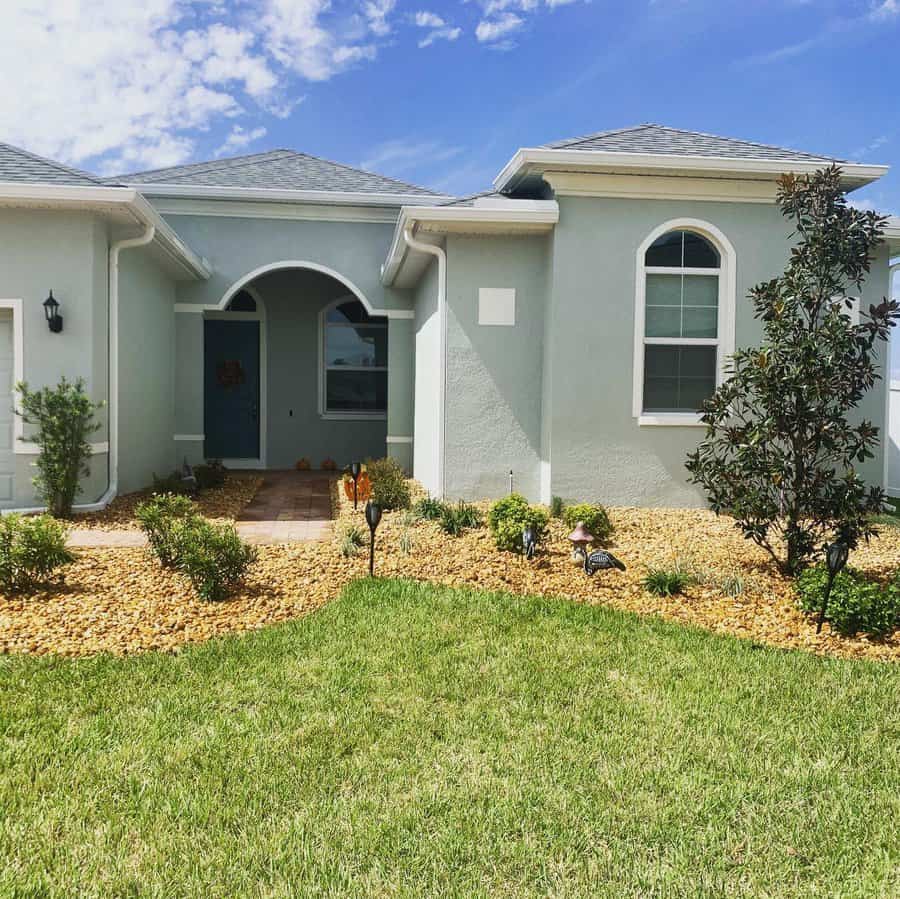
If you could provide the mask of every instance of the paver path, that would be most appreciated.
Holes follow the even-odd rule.
[[[264,471],[264,481],[255,497],[240,515],[236,523],[237,531],[245,541],[255,544],[272,544],[307,541],[323,539],[329,532],[332,520],[331,495],[332,476],[322,472],[302,472],[290,471]],[[131,547],[145,545],[146,540],[139,530],[104,531],[93,529],[75,528],[69,533],[69,545],[77,547]]]

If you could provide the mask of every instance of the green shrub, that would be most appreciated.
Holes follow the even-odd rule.
[[[176,567],[189,578],[193,587],[200,598],[207,601],[220,601],[226,598],[233,589],[243,578],[249,566],[258,557],[255,548],[243,542],[232,524],[215,524],[199,516],[177,519],[173,527],[173,535],[176,546]]]
[[[349,525],[345,530],[341,539],[341,553],[346,559],[357,555],[366,542],[366,538],[364,533],[361,528],[355,525]]]
[[[555,519],[561,519],[565,509],[565,504],[562,498],[558,496],[552,496],[549,508],[549,515]]]
[[[408,509],[411,504],[410,489],[404,472],[400,465],[393,458],[385,457],[380,459],[366,461],[366,470],[372,485],[372,501],[386,511],[402,509]]]
[[[453,536],[458,536],[466,529],[479,527],[482,523],[481,515],[475,506],[466,503],[460,500],[456,506],[444,505],[439,522],[440,527],[444,532]]]
[[[518,493],[512,493],[492,505],[489,511],[488,523],[497,547],[502,550],[511,551],[522,551],[522,533],[525,528],[532,527],[539,541],[544,535],[548,521],[547,513],[542,509],[529,505],[526,499]]]
[[[421,519],[439,521],[448,505],[438,499],[430,497],[423,497],[414,505],[414,511]]]
[[[61,523],[49,515],[25,517],[14,513],[0,517],[0,587],[4,592],[11,593],[29,590],[46,579],[56,569],[73,561],[75,557],[66,547],[67,530]]]
[[[32,392],[24,382],[15,385],[20,397],[21,409],[20,415],[25,423],[36,426],[34,440],[41,449],[36,461],[38,473],[32,480],[36,491],[46,504],[49,512],[56,517],[70,517],[75,497],[79,491],[79,478],[90,473],[88,462],[91,456],[91,448],[87,438],[101,426],[94,419],[95,411],[103,405],[93,403],[84,391],[84,383],[80,378],[71,384],[63,377],[55,388],[48,387]]]
[[[643,583],[646,590],[655,595],[667,597],[683,593],[685,588],[694,582],[691,574],[677,566],[671,569],[651,568],[645,578]]]
[[[567,528],[574,529],[579,522],[583,522],[585,526],[594,536],[599,543],[604,543],[612,536],[614,528],[603,505],[586,503],[568,506],[564,509],[562,517]]]
[[[399,548],[402,554],[406,556],[411,555],[414,545],[414,541],[411,533],[408,528],[404,528],[401,533],[399,539]]]
[[[848,567],[838,574],[834,582],[826,610],[826,616],[834,630],[843,635],[850,636],[863,632],[879,637],[887,636],[900,625],[900,581],[897,576],[891,583],[885,586],[870,580],[857,570]],[[825,566],[819,565],[805,570],[797,580],[796,587],[800,606],[807,613],[816,614],[820,611],[828,576]]]
[[[141,529],[147,537],[150,549],[164,567],[172,567],[177,563],[176,522],[196,516],[196,506],[187,496],[168,493],[162,493],[154,496],[150,499],[138,505],[135,510],[135,517]]]
[[[177,495],[190,497],[197,493],[197,484],[183,479],[180,471],[175,471],[169,475],[161,478],[154,473],[152,492],[158,495]]]
[[[208,460],[204,463],[194,467],[193,471],[197,484],[197,488],[201,491],[220,487],[225,484],[227,474],[227,470],[220,460]]]

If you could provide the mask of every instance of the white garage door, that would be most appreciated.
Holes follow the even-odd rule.
[[[13,312],[9,309],[0,309],[0,503],[9,504],[13,499],[13,487],[15,468],[14,443],[14,370]]]

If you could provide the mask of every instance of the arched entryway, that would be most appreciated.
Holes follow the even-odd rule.
[[[329,459],[341,466],[355,458],[384,454],[387,428],[388,318],[370,312],[371,306],[352,283],[321,266],[278,263],[249,274],[228,289],[221,304],[206,311],[204,325],[204,409],[205,455],[223,459],[230,467],[292,469],[301,459],[316,469]]]

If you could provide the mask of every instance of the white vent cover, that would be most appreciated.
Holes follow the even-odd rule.
[[[516,322],[516,292],[514,288],[479,288],[478,299],[478,325],[497,326],[514,326]]]

